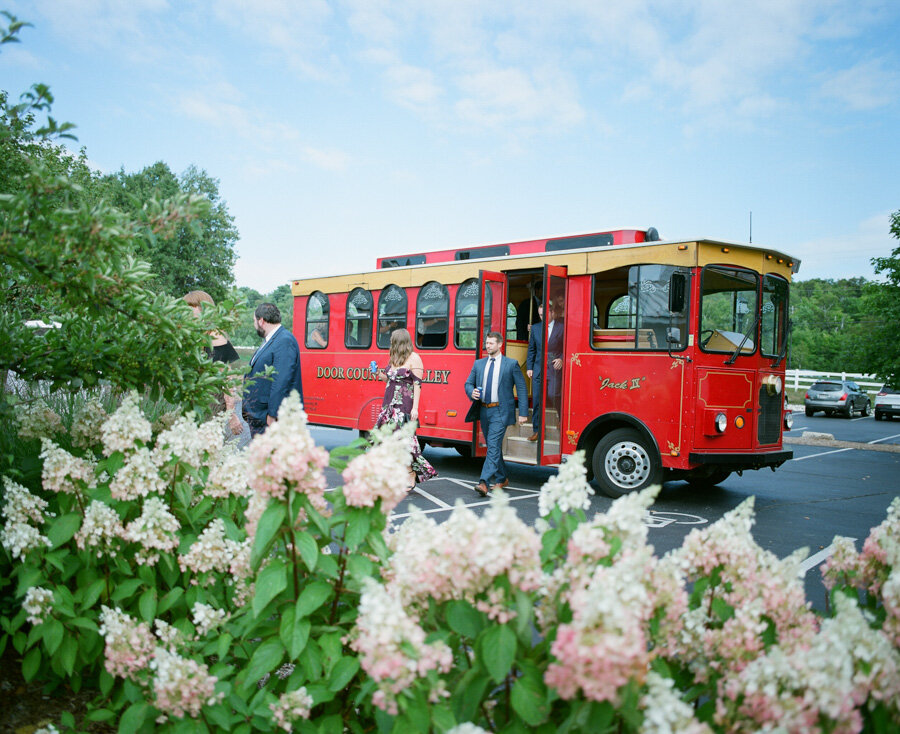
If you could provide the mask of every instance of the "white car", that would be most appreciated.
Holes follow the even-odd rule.
[[[881,420],[886,417],[890,419],[893,415],[900,415],[900,390],[889,385],[884,385],[875,397],[874,410],[874,414],[875,420]]]

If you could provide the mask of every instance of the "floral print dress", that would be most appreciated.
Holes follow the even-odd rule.
[[[421,379],[412,373],[409,368],[389,366],[386,370],[387,382],[382,408],[376,420],[376,427],[391,425],[398,428],[409,421],[414,399],[414,387],[417,383],[421,385]],[[437,476],[437,472],[422,454],[417,437],[414,434],[411,438],[412,469],[419,483]]]

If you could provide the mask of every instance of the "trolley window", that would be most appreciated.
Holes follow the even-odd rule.
[[[753,353],[756,348],[756,327],[758,323],[758,275],[754,272],[741,269],[718,266],[709,266],[703,269],[701,284],[700,347],[707,352],[737,353],[738,346],[743,354]]]
[[[762,286],[763,296],[761,310],[761,352],[766,356],[775,357],[783,353],[787,333],[789,288],[787,281],[782,277],[771,274],[763,275]]]
[[[479,282],[476,277],[463,282],[457,290],[455,311],[456,315],[455,324],[455,344],[457,348],[474,350],[477,344],[478,334],[477,318],[479,297]]]
[[[329,300],[327,295],[319,291],[315,291],[309,296],[306,309],[305,347],[312,349],[322,349],[327,347],[329,328]]]
[[[379,297],[378,308],[378,330],[376,340],[377,347],[385,349],[390,347],[390,336],[397,329],[407,327],[407,298],[405,290],[396,285],[392,284],[383,289]]]
[[[669,296],[673,278],[685,278],[684,272],[673,266],[652,264],[624,267],[594,275],[593,296],[592,348],[606,350],[679,350],[686,348],[688,308],[685,301],[673,304]]]
[[[447,288],[434,280],[423,286],[418,293],[416,316],[416,346],[420,348],[433,349],[444,348],[448,345],[449,315],[449,296]]]
[[[345,328],[345,344],[346,348],[365,349],[370,348],[372,343],[372,329],[373,297],[368,290],[361,288],[355,288],[350,292],[347,302]]]

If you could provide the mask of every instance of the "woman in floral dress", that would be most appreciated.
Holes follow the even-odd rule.
[[[382,408],[376,420],[376,427],[391,425],[398,428],[408,421],[418,421],[422,377],[424,373],[423,363],[420,356],[414,352],[410,335],[407,329],[396,329],[391,335],[388,368],[378,370],[378,378],[387,382]],[[417,437],[413,434],[410,447],[412,455],[409,479],[411,490],[417,482],[425,481],[436,476],[437,472],[421,453]]]

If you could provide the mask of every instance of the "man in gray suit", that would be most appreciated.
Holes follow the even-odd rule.
[[[275,421],[280,404],[292,390],[296,390],[303,401],[301,377],[300,355],[297,341],[291,332],[281,326],[281,313],[273,303],[260,303],[254,312],[254,325],[258,334],[266,340],[251,359],[250,370],[245,379],[257,378],[244,388],[243,415],[250,427],[253,436],[261,434]],[[274,368],[271,380],[260,375],[269,364]]]
[[[516,402],[518,401],[519,424],[524,424],[528,419],[527,389],[524,377],[517,361],[501,354],[503,338],[499,332],[490,332],[485,339],[486,357],[476,360],[465,384],[466,395],[473,400],[473,405],[466,417],[468,421],[479,420],[487,442],[487,453],[476,490],[484,497],[493,489],[502,489],[508,485],[508,477],[502,453],[502,445],[507,427],[516,423]]]

